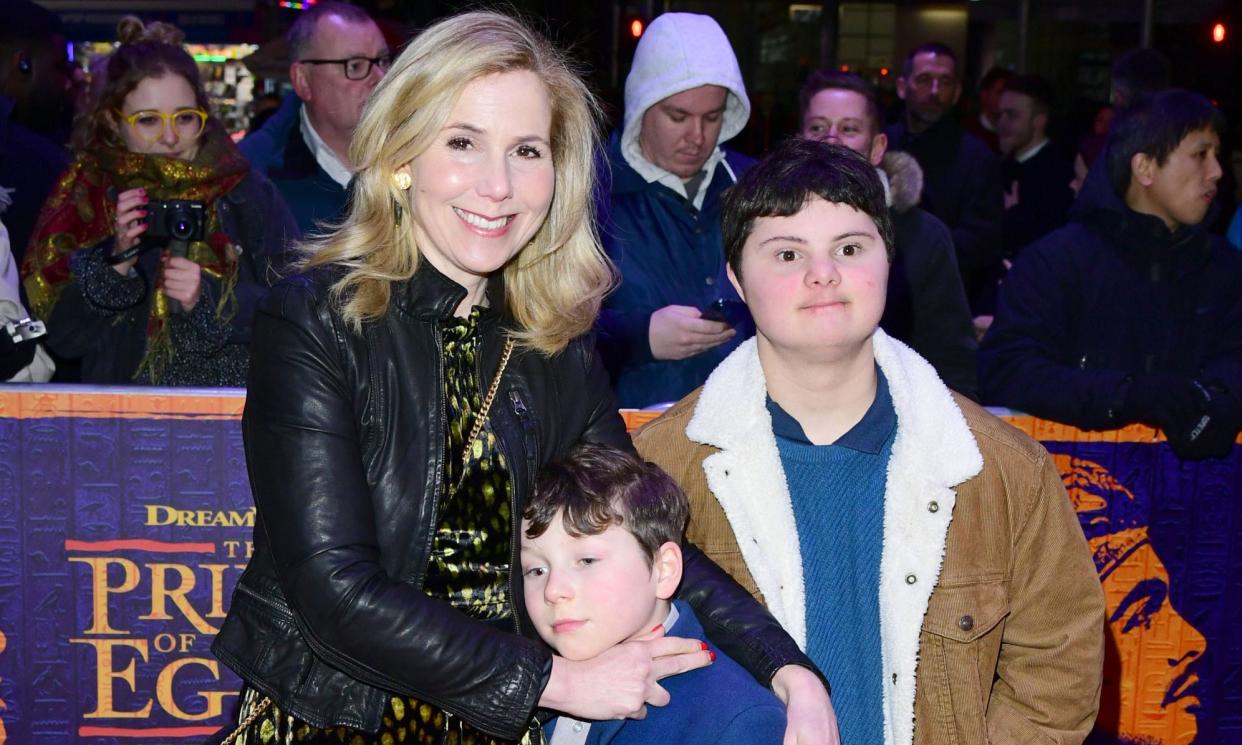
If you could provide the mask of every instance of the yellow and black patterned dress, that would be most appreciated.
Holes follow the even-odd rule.
[[[462,455],[483,397],[476,364],[479,342],[477,331],[480,314],[488,311],[476,307],[467,318],[453,318],[442,329],[447,426],[445,479],[424,587],[426,593],[477,619],[511,626],[512,607],[509,596],[512,488],[506,462],[488,425],[472,443],[463,474]],[[237,738],[236,745],[260,745],[292,743],[363,745],[499,745],[504,742],[476,730],[461,719],[413,698],[394,695],[389,701],[380,731],[374,734],[341,727],[319,730],[271,706]],[[244,721],[262,698],[252,689],[245,689],[239,720]]]

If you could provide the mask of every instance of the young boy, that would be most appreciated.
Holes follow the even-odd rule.
[[[702,387],[638,433],[638,451],[666,469],[688,492],[691,506],[687,538],[765,602],[828,678],[843,743],[1081,743],[1096,717],[1102,675],[1104,599],[1086,542],[1052,459],[1040,445],[945,386],[927,361],[879,329],[893,241],[883,187],[872,163],[845,147],[791,139],[746,173],[725,197],[723,226],[729,275],[752,313],[758,334],[727,357]]]
[[[716,744],[781,743],[785,729],[785,712],[778,699],[708,641],[690,606],[681,601],[670,602],[680,581],[682,570],[681,538],[689,511],[685,494],[661,469],[623,451],[603,445],[583,444],[544,470],[522,519],[521,562],[526,608],[538,633],[559,655],[572,660],[587,660],[622,642],[652,637],[661,628],[670,636],[698,639],[713,654],[714,664],[659,681],[672,698],[667,706],[647,708],[645,718],[584,723],[563,715],[545,725],[552,745],[641,745],[645,743]]]

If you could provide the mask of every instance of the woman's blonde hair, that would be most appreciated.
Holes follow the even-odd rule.
[[[545,39],[514,18],[494,12],[471,12],[443,20],[423,31],[402,53],[369,98],[350,145],[350,158],[356,170],[350,211],[328,234],[304,242],[305,266],[340,265],[346,274],[331,288],[346,320],[356,330],[387,312],[392,283],[413,277],[421,256],[409,226],[399,224],[393,206],[406,203],[406,196],[393,185],[394,171],[424,153],[444,126],[465,86],[481,76],[511,71],[531,71],[546,85],[552,106],[551,145],[555,174],[554,197],[544,224],[519,254],[504,269],[505,303],[520,327],[511,331],[520,344],[552,355],[592,327],[603,298],[614,284],[613,268],[601,248],[594,227],[593,190],[599,115],[597,102],[563,55]]]

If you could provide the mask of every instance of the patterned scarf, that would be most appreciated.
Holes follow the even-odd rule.
[[[105,146],[82,153],[61,177],[45,203],[28,248],[21,273],[32,310],[39,318],[48,318],[64,286],[71,279],[70,258],[77,250],[92,247],[113,234],[117,193],[143,186],[151,200],[194,200],[207,204],[205,240],[189,243],[188,258],[202,266],[202,271],[220,282],[221,291],[215,314],[226,323],[235,312],[234,288],[237,276],[237,254],[229,237],[221,229],[215,202],[243,181],[249,169],[248,162],[220,127],[209,127],[193,162]],[[147,351],[134,377],[156,381],[174,354],[169,329],[169,307],[163,292],[155,292],[151,303],[147,326]],[[156,278],[156,287],[162,286],[162,276]]]

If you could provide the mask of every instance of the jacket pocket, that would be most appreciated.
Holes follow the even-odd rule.
[[[982,745],[987,742],[986,727],[986,712],[1006,618],[1009,613],[1008,584],[1000,579],[973,583],[937,587],[930,600],[922,628],[916,694],[916,723],[915,742],[924,745]]]
[[[338,725],[371,731],[379,728],[387,694],[353,679],[318,659],[299,632],[292,613],[274,584],[257,589],[239,581],[232,600],[229,613],[212,646],[212,651],[248,684],[270,698],[286,713],[320,728]]]

